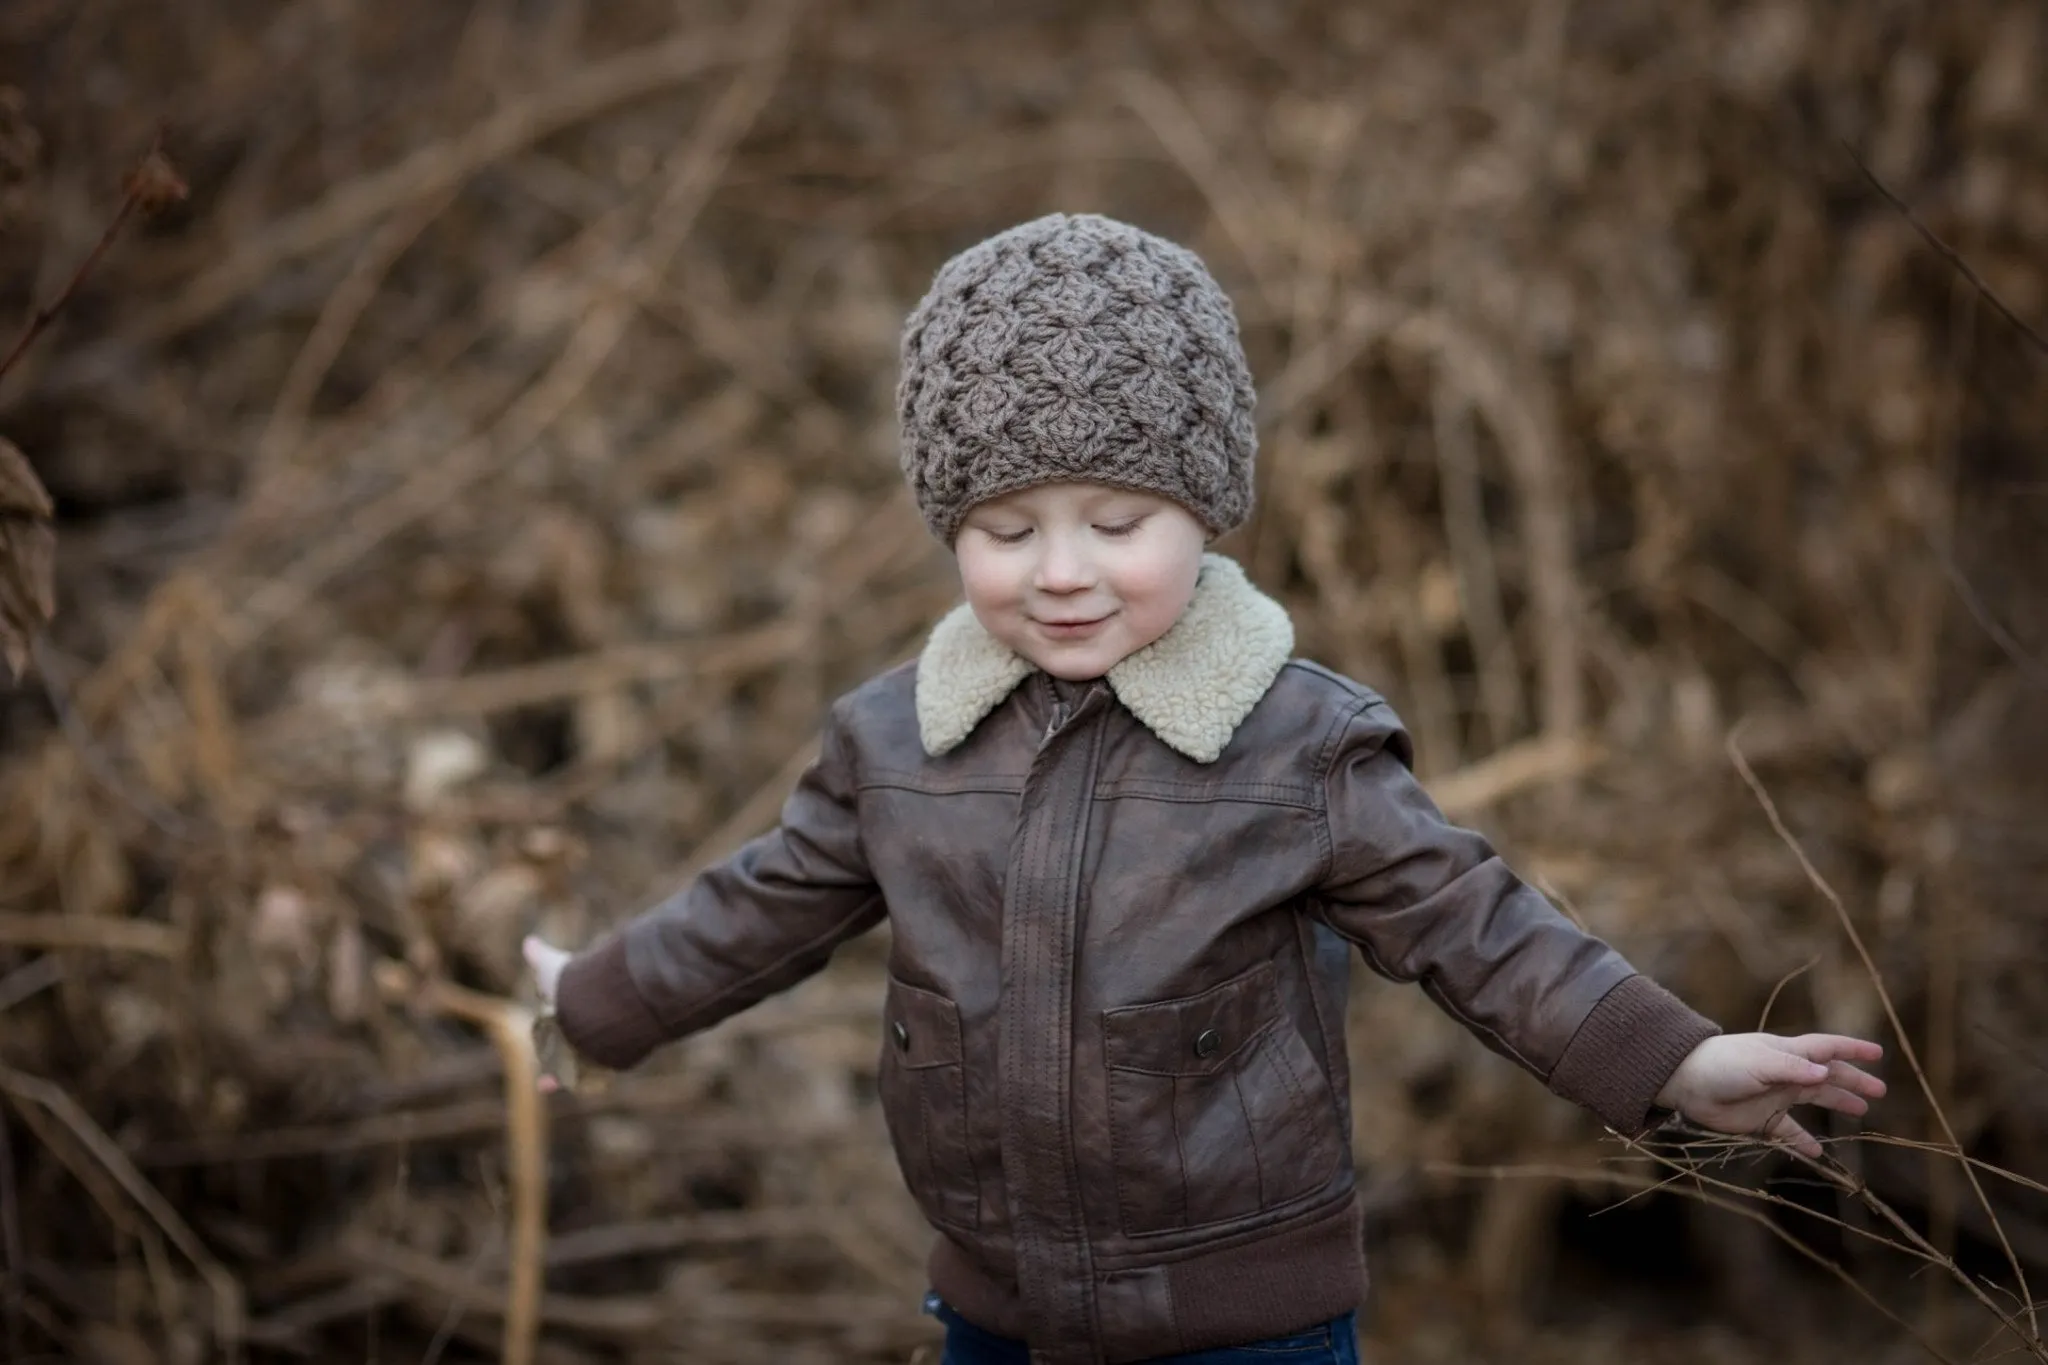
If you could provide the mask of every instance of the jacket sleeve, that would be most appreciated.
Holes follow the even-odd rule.
[[[635,1065],[657,1045],[705,1028],[822,969],[838,945],[876,925],[886,909],[866,863],[855,803],[854,766],[837,708],[824,727],[819,757],[802,776],[783,808],[779,825],[696,877],[687,887],[570,961],[558,983],[556,1006],[562,1035],[579,1054],[613,1069]]]
[[[1327,864],[1318,892],[1318,913],[1332,928],[1358,945],[1370,966],[1391,979],[1414,983],[1479,1038],[1621,1133],[1636,1134],[1648,1124],[1655,1097],[1681,1060],[1719,1029],[1634,968],[1612,947],[1580,929],[1510,871],[1483,836],[1449,823],[1411,774],[1411,742],[1391,708],[1376,697],[1353,713],[1336,734],[1326,780]]]

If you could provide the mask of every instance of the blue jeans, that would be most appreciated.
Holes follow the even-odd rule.
[[[1264,1341],[1155,1358],[1144,1365],[1359,1365],[1356,1337],[1355,1313],[1349,1313],[1313,1328]],[[935,1296],[927,1296],[924,1308],[944,1325],[946,1334],[941,1365],[1028,1365],[1028,1350],[1025,1343],[997,1335],[968,1322]]]

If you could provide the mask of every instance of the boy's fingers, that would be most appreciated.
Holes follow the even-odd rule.
[[[1860,1117],[1869,1111],[1869,1104],[1860,1094],[1834,1086],[1827,1086],[1822,1088],[1807,1102],[1855,1117]]]
[[[1829,1067],[1829,1084],[1868,1099],[1881,1099],[1888,1091],[1884,1081],[1848,1063],[1838,1061]]]
[[[1811,1060],[1822,1063],[1841,1061],[1876,1062],[1884,1056],[1883,1046],[1873,1041],[1843,1035],[1825,1034],[1809,1034],[1788,1040],[1795,1051]]]
[[[1808,1087],[1817,1085],[1829,1079],[1830,1069],[1826,1064],[1811,1060],[1797,1053],[1773,1051],[1755,1067],[1753,1074],[1756,1080],[1766,1085]]]
[[[1803,1127],[1784,1113],[1779,1113],[1764,1127],[1764,1135],[1792,1147],[1803,1155],[1817,1158],[1823,1153],[1820,1145]]]

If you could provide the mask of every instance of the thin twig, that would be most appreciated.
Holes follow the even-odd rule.
[[[628,102],[654,95],[731,62],[741,47],[732,34],[695,31],[652,45],[630,47],[616,56],[592,64],[449,137],[418,148],[397,163],[341,185],[310,206],[269,226],[261,236],[242,242],[214,268],[192,280],[180,296],[129,325],[120,341],[130,345],[165,340],[201,323],[292,262],[361,233],[389,212],[452,191],[486,168],[547,137]]]
[[[666,874],[670,880],[685,882],[772,825],[787,796],[819,755],[821,741],[814,736],[794,750],[776,772],[766,779],[718,827],[698,841],[683,860],[679,870]]]
[[[1948,548],[1938,543],[1927,527],[1921,526],[1922,535],[1958,598],[1977,625],[2000,649],[2023,677],[2039,687],[2048,687],[2048,665],[2033,657],[2011,631],[1993,615]]]
[[[1982,1159],[1956,1153],[1939,1144],[1874,1132],[1863,1132],[1838,1141],[1896,1147],[1908,1150],[1941,1155],[1958,1160],[1986,1174],[2040,1194],[2048,1195],[2048,1185]]]
[[[0,978],[0,1013],[4,1013],[45,990],[53,988],[64,976],[63,959],[53,954],[45,954]]]
[[[1240,178],[1242,168],[1225,164],[1184,99],[1167,83],[1154,75],[1133,70],[1124,75],[1118,86],[1122,102],[1141,119],[1207,200],[1216,220],[1239,253],[1268,307],[1280,307],[1283,293],[1277,270],[1267,254],[1270,240],[1262,225],[1262,203],[1276,202],[1279,194],[1268,185],[1258,194]]]
[[[1428,786],[1432,799],[1453,819],[1470,820],[1513,795],[1533,787],[1574,779],[1598,767],[1608,755],[1601,745],[1583,738],[1566,735],[1545,735],[1511,744],[1451,772],[1430,779]]]
[[[1841,1192],[1852,1197],[1890,1226],[1930,1261],[1942,1267],[2005,1326],[2023,1348],[2040,1360],[2048,1361],[2048,1347],[2034,1325],[2035,1305],[2026,1291],[2023,1277],[2019,1301],[2028,1316],[2028,1328],[2024,1332],[2018,1322],[1999,1308],[1982,1281],[1965,1274],[1950,1255],[1931,1242],[1871,1190],[1866,1182],[1824,1153],[1820,1159],[1809,1158],[1787,1146],[1787,1154],[1821,1174]],[[1987,1214],[2018,1275],[2018,1258],[2013,1253],[2004,1228],[1987,1204]],[[1977,1184],[1974,1173],[1969,1174],[1974,1188]]]
[[[143,1177],[126,1155],[68,1092],[51,1082],[0,1064],[0,1088],[20,1101],[35,1104],[64,1125],[122,1191],[151,1218],[160,1231],[196,1269],[212,1291],[216,1345],[229,1362],[240,1360],[243,1313],[241,1287],[163,1196]]]
[[[1488,424],[1517,490],[1525,560],[1525,587],[1534,608],[1539,643],[1540,721],[1543,732],[1555,738],[1576,734],[1586,720],[1585,679],[1581,676],[1583,621],[1580,586],[1573,548],[1572,512],[1558,453],[1560,442],[1551,396],[1542,381],[1522,375],[1509,359],[1475,333],[1439,311],[1414,313],[1391,330],[1385,340],[1390,349],[1427,358],[1437,365],[1440,378]]]
[[[1880,1314],[1912,1338],[1943,1365],[1958,1365],[1838,1264],[1819,1253],[1759,1209],[1747,1205],[1739,1199],[1716,1195],[1678,1183],[1603,1169],[1547,1165],[1468,1166],[1449,1163],[1431,1163],[1424,1168],[1427,1172],[1466,1178],[1530,1178],[1580,1181],[1599,1180],[1642,1192],[1667,1186],[1682,1196],[1759,1224],[1802,1256],[1829,1272]],[[1756,1192],[1742,1190],[1746,1197]]]
[[[1787,827],[1775,803],[1751,767],[1738,742],[1740,724],[1729,732],[1725,746],[1738,772],[1763,809],[1775,832],[1794,855],[1808,880],[1832,907],[1838,920],[1857,953],[1877,993],[1895,1037],[1954,1155],[1961,1157],[1964,1150],[1927,1077],[1881,973],[1838,893],[1813,864],[1800,843]],[[1962,1167],[1995,1232],[2013,1274],[2037,1351],[2040,1341],[2038,1320],[2022,1264],[2014,1251],[1973,1167],[1966,1161]],[[1856,1180],[1844,1170],[1844,1178]]]
[[[2013,312],[1966,261],[1924,222],[1900,196],[1887,186],[1848,139],[1842,137],[1841,144],[1867,180],[1929,245],[1957,271],[2014,327],[2044,356],[2048,356],[2048,339]]]
[[[231,650],[242,650],[303,604],[312,593],[375,546],[442,506],[473,482],[500,468],[545,436],[612,357],[639,310],[631,284],[661,278],[724,175],[731,156],[781,82],[796,3],[771,8],[755,32],[754,59],[733,78],[689,140],[671,156],[669,180],[651,214],[652,229],[638,251],[615,267],[614,283],[576,327],[549,368],[490,429],[468,439],[404,481],[262,585],[224,631]]]
[[[1841,1232],[1868,1240],[1958,1275],[1962,1273],[1953,1261],[1930,1245],[1896,1241],[1836,1216],[1794,1201],[1765,1189],[1755,1189],[1706,1175],[1703,1161],[1681,1162],[1644,1145],[1642,1153],[1673,1172],[1675,1179],[1703,1182],[1739,1196],[1800,1213]],[[1705,1145],[1719,1149],[1728,1161],[1739,1155],[1781,1152],[1797,1155],[1794,1150],[1767,1140],[1711,1134],[1716,1140]],[[1854,1196],[1858,1182],[1844,1173],[1839,1177],[1823,1169],[1825,1187]]]
[[[162,152],[163,136],[159,133],[148,152],[124,181],[122,203],[90,252],[85,256],[55,300],[35,312],[10,351],[0,362],[0,379],[4,379],[39,336],[54,322],[109,250],[124,226],[138,210],[149,211],[185,198],[188,191]]]
[[[20,1228],[20,1215],[11,1141],[4,1108],[0,1108],[0,1259],[0,1267],[4,1267],[7,1286],[6,1305],[8,1359],[21,1359],[24,1353],[25,1328],[24,1323],[25,1259]]]
[[[438,1365],[448,1344],[454,1337],[465,1311],[465,1306],[460,1299],[452,1297],[434,1334],[421,1358],[421,1365]],[[519,1303],[520,1296],[516,1289],[512,1295],[515,1306],[507,1312],[503,1331],[509,1339],[516,1331],[524,1335],[528,1329],[523,1319],[530,1312],[537,1312],[540,1298],[536,1292],[525,1297],[532,1305],[531,1311]],[[477,1248],[469,1267],[469,1277],[473,1279],[481,1269],[491,1249],[487,1239]],[[503,1359],[512,1359],[509,1346]],[[529,1344],[525,1349],[530,1353],[531,1348]]]
[[[1784,988],[1794,980],[1817,965],[1821,958],[1816,955],[1780,978],[1774,986],[1761,1011],[1756,1031],[1765,1031],[1773,1008]]]
[[[82,914],[37,912],[32,913],[0,912],[0,946],[31,948],[41,950],[80,949],[133,954],[175,960],[183,955],[186,945],[186,934],[172,926],[145,921]]]
[[[167,836],[181,843],[196,843],[198,835],[191,821],[157,801],[150,793],[123,779],[112,757],[105,750],[75,704],[70,666],[41,634],[31,643],[37,674],[60,729],[86,775],[96,782],[104,791]]]

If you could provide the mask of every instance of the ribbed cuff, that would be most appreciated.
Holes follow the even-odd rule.
[[[557,983],[556,1008],[561,1035],[578,1054],[603,1067],[618,1070],[632,1067],[668,1037],[641,995],[630,973],[623,935],[615,935],[597,947],[570,960]]]
[[[1639,974],[1624,978],[1595,1005],[1572,1038],[1549,1078],[1552,1091],[1587,1108],[1613,1130],[1632,1137],[1646,1130],[1655,1098],[1677,1067],[1702,1041],[1721,1032],[1717,1025],[1692,1010],[1647,976]]]

